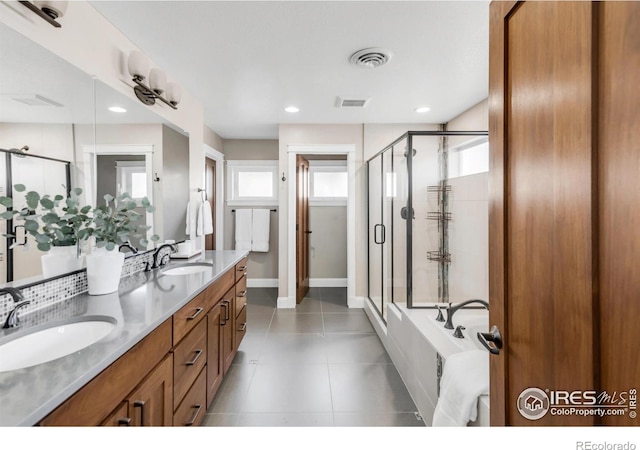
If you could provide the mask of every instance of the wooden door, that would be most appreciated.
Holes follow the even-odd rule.
[[[214,233],[205,235],[205,250],[215,250],[216,223],[215,219],[216,195],[216,161],[209,158],[205,158],[205,191],[207,200],[211,207],[213,229]]]
[[[634,388],[637,402],[640,380],[640,359],[637,346],[640,309],[640,98],[640,2],[603,2],[599,6],[600,45],[599,50],[599,107],[598,138],[599,182],[600,252],[599,271],[600,303],[599,310],[601,339],[599,340],[601,389],[610,393],[628,391]],[[639,426],[640,418],[631,417],[631,404],[629,414],[605,417],[602,424],[611,425]],[[637,414],[639,408],[637,403],[633,413]]]
[[[500,328],[505,344],[500,355],[491,357],[491,420],[493,425],[592,425],[593,417],[545,415],[537,420],[526,419],[517,407],[521,394],[530,388],[573,391],[594,389],[597,358],[594,308],[597,290],[592,278],[594,269],[597,209],[593,203],[596,186],[592,136],[594,78],[592,69],[593,33],[593,6],[586,2],[521,2],[516,5],[495,1],[491,5],[490,66],[490,131],[491,153],[490,234],[490,322]],[[521,401],[531,397],[530,390]]]
[[[298,304],[302,302],[309,289],[309,234],[312,232],[309,229],[309,162],[303,157],[297,154],[296,179],[296,261],[296,301]]]
[[[173,422],[173,357],[171,353],[151,372],[131,394],[128,399],[129,407],[129,416],[132,420],[132,426],[172,426]]]
[[[223,368],[223,354],[221,345],[222,327],[224,321],[224,317],[221,313],[222,310],[221,303],[217,303],[212,309],[207,316],[207,369],[207,407],[210,406],[218,389],[222,381],[224,373]]]

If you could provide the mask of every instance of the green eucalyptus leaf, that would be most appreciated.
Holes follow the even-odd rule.
[[[13,188],[14,188],[15,191],[20,192],[24,192],[26,189],[25,185],[21,184],[15,184]]]
[[[143,207],[147,207],[151,205],[151,204],[148,198],[147,197],[143,197],[141,200],[141,204]]]
[[[107,194],[103,197],[106,203],[108,203],[112,202],[114,199],[113,195]]]
[[[35,236],[35,239],[37,243],[50,243],[51,240],[49,236],[41,234]]]
[[[155,211],[155,207],[151,205],[150,205],[145,208],[148,213],[151,213]]]
[[[44,197],[40,199],[40,205],[44,208],[48,210],[50,210],[54,208],[54,203],[50,198]]]
[[[147,239],[140,239],[140,241],[139,242],[141,247],[146,249],[149,243]]]
[[[18,214],[18,212],[16,211],[5,211],[1,213],[0,214],[0,218],[6,220],[12,220],[14,216],[14,214]]]
[[[54,198],[55,201],[60,201],[64,199],[64,197],[63,196],[58,194],[58,196],[57,194]]]
[[[37,246],[38,249],[44,252],[46,252],[50,250],[51,246],[49,243],[38,243]]]
[[[153,235],[152,235],[150,239],[153,241],[157,241],[159,240],[159,236],[155,234]]]
[[[50,224],[57,223],[59,219],[59,218],[56,213],[51,212],[53,213],[44,214],[46,215],[42,216],[42,221],[46,224]]]
[[[80,209],[80,213],[82,214],[86,214],[90,212],[91,208],[90,204]]]
[[[105,246],[108,251],[111,251],[115,249],[115,243],[111,242],[107,242]]]
[[[40,196],[37,192],[33,191],[31,191],[26,194],[26,199],[27,205],[30,209],[35,210],[37,207],[40,200]]]
[[[13,199],[9,197],[1,196],[0,199],[0,205],[4,206],[8,208],[12,207],[13,205]]]
[[[37,231],[39,227],[39,225],[37,221],[35,220],[25,220],[25,222],[24,226],[26,231]]]
[[[77,187],[71,190],[71,192],[77,196],[80,196],[82,194],[83,190],[81,188]]]

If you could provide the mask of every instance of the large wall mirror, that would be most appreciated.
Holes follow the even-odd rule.
[[[188,200],[189,137],[184,132],[159,116],[150,108],[119,93],[4,24],[0,24],[0,161],[0,195],[12,197],[16,208],[26,200],[11,187],[23,183],[27,188],[41,193],[66,195],[72,187],[81,187],[84,192],[84,203],[97,205],[106,194],[116,195],[125,191],[135,197],[148,197],[156,208],[155,213],[143,215],[145,222],[153,228],[150,232],[160,235],[160,241],[185,239],[185,217]],[[15,241],[0,235],[0,285],[11,282],[17,286],[43,279],[40,258],[44,254],[16,223],[0,220],[0,234],[16,233]]]

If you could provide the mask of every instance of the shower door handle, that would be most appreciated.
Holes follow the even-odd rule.
[[[13,239],[16,245],[22,246],[26,246],[27,244],[27,240],[28,236],[24,225],[16,225],[14,228],[14,235]],[[17,233],[17,229],[20,228],[24,229],[23,240],[21,243],[17,243],[18,238]]]
[[[385,225],[381,224],[376,224],[374,227],[374,243],[377,244],[384,244],[386,240],[386,229]],[[378,241],[378,227],[381,227],[382,232],[381,235],[381,239],[382,240]]]

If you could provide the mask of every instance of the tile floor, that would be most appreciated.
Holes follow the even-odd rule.
[[[346,307],[346,288],[311,288],[307,297],[296,309],[276,310],[277,289],[251,288],[248,294],[247,314],[248,328],[232,366],[203,422],[207,426],[425,426],[416,415],[417,410],[403,382],[362,309],[350,309]]]

